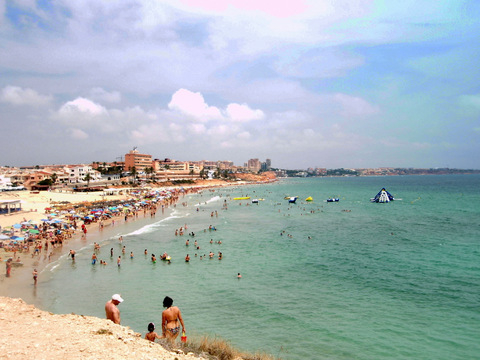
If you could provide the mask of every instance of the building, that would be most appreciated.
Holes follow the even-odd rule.
[[[247,167],[248,171],[250,171],[254,173],[258,173],[259,172],[261,168],[261,164],[258,158],[254,159],[249,159],[247,163]]]
[[[267,158],[265,162],[266,168],[267,171],[271,169],[271,159],[269,159]]]
[[[167,159],[161,160],[155,159],[153,162],[154,173],[155,171],[154,177],[156,181],[174,180],[178,180],[195,179],[199,177],[199,173],[204,168],[193,162],[185,162],[177,161],[166,158]]]
[[[7,189],[11,187],[12,187],[12,183],[10,178],[8,177],[3,176],[5,175],[0,175],[0,191],[4,190],[2,189]]]
[[[38,184],[40,182],[44,180],[51,179],[52,173],[46,171],[40,170],[34,172],[29,174],[27,178],[26,177],[23,185],[29,190],[31,190],[35,188]]]
[[[132,168],[135,167],[136,171],[140,172],[144,171],[147,167],[152,167],[152,156],[147,154],[140,154],[135,148],[125,155],[125,171],[131,171]]]
[[[74,166],[68,166],[69,172],[69,178],[68,182],[72,184],[77,183],[100,181],[102,179],[101,174],[90,166],[86,165],[78,165]],[[88,173],[90,177],[90,180],[85,180]]]

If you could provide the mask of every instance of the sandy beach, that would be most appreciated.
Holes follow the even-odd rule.
[[[0,200],[21,200],[22,204],[22,211],[8,215],[0,215],[0,225],[2,230],[9,229],[14,230],[13,234],[17,236],[22,235],[20,229],[10,228],[15,224],[21,224],[22,222],[29,221],[33,224],[42,224],[42,219],[46,218],[50,211],[46,210],[52,208],[52,205],[62,202],[67,202],[73,205],[74,204],[99,201],[103,200],[101,192],[87,193],[47,192],[42,192],[35,194],[25,191],[9,192],[0,193]],[[0,295],[22,297],[26,289],[32,282],[32,272],[34,268],[40,272],[49,262],[53,261],[66,251],[63,246],[49,249],[52,255],[49,259],[45,251],[34,257],[32,256],[33,248],[27,253],[7,251],[5,248],[0,248],[0,261],[2,265],[0,276]],[[5,261],[13,257],[11,277],[7,279],[5,269]],[[66,241],[73,248],[82,234],[78,230],[73,236]],[[115,200],[124,200],[128,198],[128,195],[115,195],[106,197],[106,201]],[[89,229],[94,230],[99,226],[89,225]],[[108,220],[105,225],[108,226],[110,222]]]
[[[106,195],[102,192],[89,192],[45,191],[37,193],[26,191],[18,191],[14,192],[0,192],[0,201],[11,200],[20,200],[22,205],[22,211],[6,215],[0,215],[0,222],[1,230],[10,229],[15,236],[22,236],[21,230],[12,226],[29,221],[34,224],[43,224],[42,220],[49,215],[54,206],[62,203],[72,207],[77,204],[93,203],[99,201],[118,201],[131,199],[133,194]],[[40,273],[48,264],[67,252],[71,249],[75,250],[82,246],[81,237],[81,230],[77,230],[71,238],[66,239],[63,246],[52,248],[47,253],[44,249],[38,256],[32,256],[33,247],[27,252],[11,252],[0,246],[0,262],[3,266],[0,270],[0,296],[19,297],[28,302],[31,295],[32,273],[35,268]],[[183,188],[186,194],[203,190],[228,186],[240,186],[252,183],[271,182],[277,179],[270,172],[263,175],[239,174],[240,181],[227,181],[218,179],[198,180],[193,184],[182,186],[165,186],[148,188],[154,191],[163,191],[167,189],[175,192]],[[118,215],[104,221],[104,227],[112,226],[112,220],[115,220],[115,226],[124,224],[123,215]],[[99,234],[99,225],[95,222],[86,226],[89,234],[93,237]],[[9,257],[13,259],[11,270],[11,277],[7,278],[6,273],[5,263]],[[168,207],[168,203],[163,204]],[[83,223],[80,219],[79,224]]]
[[[16,252],[8,251],[4,248],[0,248],[0,260],[2,267],[0,274],[0,295],[21,298],[28,301],[29,288],[32,283],[32,273],[35,268],[39,273],[51,262],[71,249],[76,250],[81,244],[80,238],[82,234],[80,226],[72,237],[67,239],[62,246],[49,249],[48,253],[44,250],[38,255],[32,257],[33,247],[27,252]],[[0,225],[2,230],[9,229],[13,231],[13,235],[17,236],[22,235],[21,229],[11,228],[15,224],[19,224],[30,221],[34,224],[43,224],[42,219],[47,218],[56,204],[68,202],[69,207],[78,204],[93,203],[97,201],[117,201],[131,199],[131,194],[103,196],[102,192],[81,193],[63,192],[42,192],[35,194],[25,191],[0,193],[0,200],[22,200],[22,211],[8,215],[0,215]],[[227,186],[232,184],[219,180],[200,182],[194,186],[184,187],[185,194],[213,187]],[[104,220],[104,226],[109,227],[115,221],[115,226],[123,224],[125,220],[122,214],[118,214],[110,219]],[[99,231],[99,224],[94,222],[86,226],[88,230],[89,237],[95,237]],[[13,259],[11,271],[11,277],[7,278],[4,264],[9,257]],[[167,188],[171,191],[178,191],[180,186]],[[162,191],[166,189],[162,187],[151,189]],[[169,207],[169,202],[163,203],[164,207]],[[246,183],[235,183],[235,185],[241,185]],[[79,220],[79,225],[83,222]]]
[[[102,192],[83,193],[79,192],[75,193],[71,192],[50,192],[46,191],[37,193],[35,194],[28,191],[17,191],[13,192],[0,192],[0,201],[11,200],[20,200],[23,211],[17,213],[13,213],[9,215],[0,215],[0,226],[3,228],[17,223],[21,223],[24,219],[28,220],[39,221],[44,218],[46,213],[45,209],[50,208],[52,204],[63,202],[68,202],[74,204],[84,202],[91,202],[103,200],[121,200],[129,198],[125,195],[110,195],[106,197],[102,197]]]

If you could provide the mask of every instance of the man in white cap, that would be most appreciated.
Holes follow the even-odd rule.
[[[107,301],[107,302],[105,306],[106,318],[110,320],[116,324],[120,324],[120,312],[117,306],[119,303],[123,302],[123,298],[118,294],[114,294],[111,299],[111,300]]]

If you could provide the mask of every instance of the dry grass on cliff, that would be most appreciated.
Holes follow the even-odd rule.
[[[261,353],[250,354],[241,352],[230,345],[227,341],[217,337],[203,336],[197,339],[189,339],[188,343],[184,344],[182,343],[178,348],[186,353],[193,353],[199,356],[205,357],[208,355],[209,359],[228,360],[281,360],[279,359],[267,354]],[[161,342],[165,348],[169,349],[168,343]]]

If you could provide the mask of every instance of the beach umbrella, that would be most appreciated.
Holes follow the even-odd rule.
[[[39,230],[31,229],[28,231],[33,234],[39,234],[40,233]]]
[[[5,236],[7,235],[0,234],[0,240],[5,240],[11,238],[7,236]]]
[[[51,221],[48,219],[41,219],[41,221],[46,222]]]
[[[52,213],[50,214],[48,215],[50,216],[57,216],[57,213]]]
[[[21,228],[21,225],[19,224],[14,224],[13,227],[17,229]]]
[[[9,238],[12,240],[20,240],[18,241],[23,240],[24,240],[24,237],[13,236]]]

